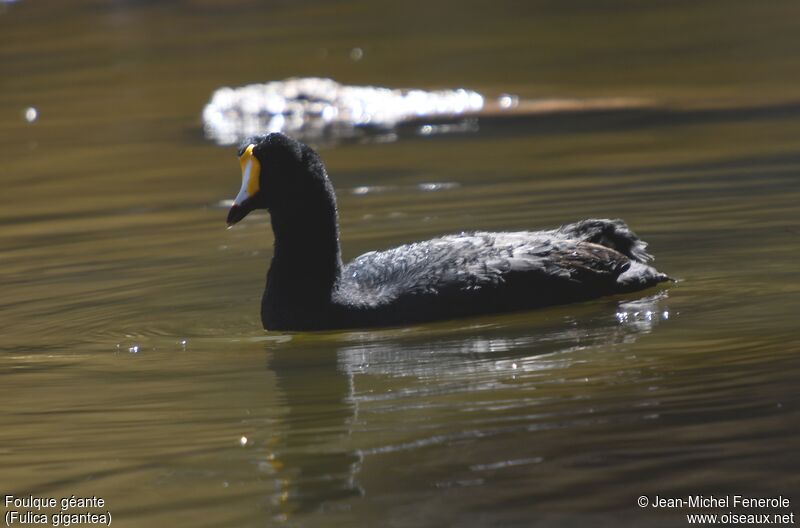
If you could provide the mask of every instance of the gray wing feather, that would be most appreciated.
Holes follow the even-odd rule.
[[[478,232],[453,235],[407,245],[384,251],[367,253],[356,258],[345,267],[337,292],[337,296],[366,305],[375,305],[392,301],[400,296],[440,292],[445,289],[473,290],[501,283],[512,273],[528,273],[577,282],[609,279],[623,285],[642,280],[641,271],[649,266],[637,266],[637,273],[625,273],[632,261],[645,262],[652,258],[645,250],[646,245],[621,220],[601,220],[594,219],[566,225],[551,231],[499,233]]]

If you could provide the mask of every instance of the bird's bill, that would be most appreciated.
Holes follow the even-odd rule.
[[[254,145],[250,144],[244,151],[240,157],[240,162],[242,173],[242,184],[240,189],[228,214],[227,221],[228,227],[231,227],[242,219],[255,208],[255,198],[259,191],[261,166],[258,160],[253,153]]]
[[[249,214],[254,208],[251,204],[253,202],[246,200],[242,205],[238,205],[234,204],[230,209],[227,218],[227,226],[231,227],[237,223]]]

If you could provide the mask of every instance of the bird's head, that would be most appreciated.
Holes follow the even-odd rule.
[[[315,152],[305,145],[283,134],[273,133],[267,135],[248,138],[241,145],[238,152],[242,175],[241,187],[228,214],[227,223],[229,227],[237,223],[255,209],[267,209],[273,212],[277,209],[283,209],[302,206],[304,199],[321,186],[326,189],[329,185],[324,167]]]

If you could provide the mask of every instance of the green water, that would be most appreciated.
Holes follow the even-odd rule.
[[[798,426],[800,198],[800,8],[796,2],[336,2],[67,2],[23,0],[0,7],[0,494],[103,497],[116,526],[685,526],[687,509],[639,509],[638,496],[734,495],[785,496],[800,502]],[[671,288],[528,313],[368,332],[280,335],[261,331],[258,310],[272,240],[266,215],[255,215],[228,231],[221,201],[235,196],[240,178],[234,149],[217,147],[203,136],[199,113],[215,88],[307,75],[330,76],[343,83],[428,88],[464,86],[487,94],[516,93],[523,97],[642,97],[666,106],[655,112],[483,122],[476,133],[424,138],[406,134],[398,143],[330,145],[321,151],[338,192],[344,258],[452,231],[541,229],[588,217],[621,217],[649,243],[659,268],[681,280]],[[449,183],[434,193],[420,190],[424,183]],[[384,192],[354,193],[361,186],[385,187]],[[29,106],[38,111],[34,122],[24,119]],[[795,504],[769,513],[800,512]]]

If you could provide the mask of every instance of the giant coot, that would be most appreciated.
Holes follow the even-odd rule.
[[[442,319],[526,309],[576,301],[643,289],[671,279],[645,263],[651,260],[644,243],[621,220],[589,219],[546,231],[462,233],[363,254],[344,266],[341,259],[335,193],[319,155],[311,148],[284,135],[277,133],[247,139],[239,152],[243,183],[226,220],[230,227],[256,208],[269,210],[275,242],[273,256],[262,301],[261,315],[264,329],[293,331],[402,325]]]

